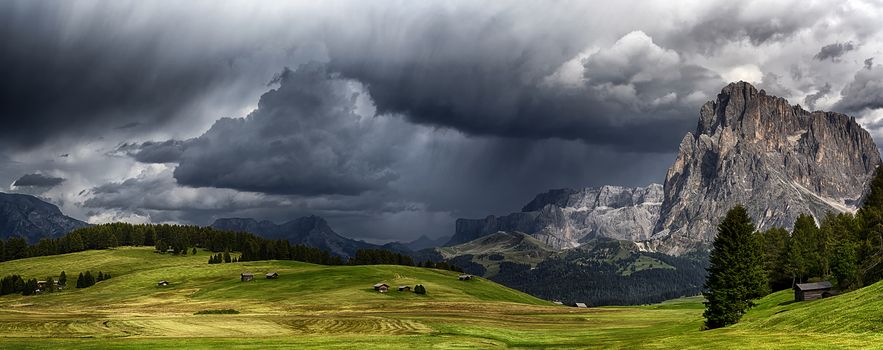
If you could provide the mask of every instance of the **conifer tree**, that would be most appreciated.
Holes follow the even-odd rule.
[[[197,249],[194,247],[192,250],[192,255],[196,255],[197,253]]]
[[[744,207],[738,205],[729,211],[718,227],[718,231],[709,258],[708,274],[705,285],[706,309],[704,315],[707,328],[717,328],[736,323],[753,304],[752,300],[761,297],[767,293],[767,280],[763,265],[762,241]]]
[[[77,279],[76,288],[85,288],[85,278],[83,273],[81,272],[80,272]]]
[[[59,276],[59,285],[65,286],[67,281],[67,277],[65,271],[62,271]]]
[[[95,278],[91,273],[91,271],[87,271],[84,275],[84,286],[83,288],[89,287],[95,284],[96,283]]]

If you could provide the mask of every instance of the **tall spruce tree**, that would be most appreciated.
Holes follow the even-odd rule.
[[[67,277],[65,271],[63,271],[60,273],[59,280],[59,285],[64,286],[65,286],[67,281]]]
[[[736,323],[753,304],[752,300],[764,296],[768,291],[767,280],[763,265],[763,256],[762,241],[744,207],[738,205],[729,211],[718,227],[718,231],[709,258],[708,274],[705,285],[706,309],[704,315],[707,328],[717,328]]]

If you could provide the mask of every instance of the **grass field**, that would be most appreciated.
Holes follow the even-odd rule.
[[[273,261],[207,265],[208,251],[184,257],[157,254],[146,248],[120,248],[0,263],[0,275],[20,274],[28,278],[54,276],[64,269],[73,283],[77,273],[87,270],[109,272],[115,277],[91,287],[29,297],[15,295],[0,297],[0,349],[34,348],[115,349],[327,348],[422,349],[521,348],[674,348],[683,349],[782,348],[805,349],[883,347],[883,288],[880,284],[833,298],[804,303],[792,303],[788,290],[765,297],[737,326],[701,332],[701,298],[685,298],[651,306],[578,309],[558,306],[482,279],[458,281],[454,272],[398,266],[323,266],[287,261]],[[424,284],[428,293],[424,296],[394,291],[398,285]],[[372,284],[386,281],[393,289],[385,294],[374,292]],[[240,272],[255,272],[255,282],[239,282]],[[279,280],[263,280],[264,272],[278,271]],[[171,286],[156,287],[158,280],[169,280]]]

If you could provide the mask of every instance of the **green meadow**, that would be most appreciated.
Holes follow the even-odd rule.
[[[210,253],[201,251],[197,255],[175,256],[154,253],[151,248],[121,248],[18,260],[0,263],[0,275],[19,274],[26,278],[57,277],[62,269],[68,274],[68,290],[34,296],[7,295],[0,298],[0,349],[72,348],[77,349],[261,349],[286,348],[372,349],[573,348],[781,349],[883,348],[883,285],[878,284],[833,298],[794,304],[789,290],[766,296],[735,326],[702,332],[702,299],[695,296],[654,305],[579,309],[556,305],[483,279],[459,281],[455,272],[400,266],[324,266],[288,261],[268,261],[207,265]],[[77,274],[87,270],[108,272],[114,277],[85,289],[73,289]],[[395,291],[399,285],[425,285],[427,295]],[[371,286],[381,281],[391,285],[390,293],[377,293]],[[240,283],[239,273],[254,272],[256,280]],[[278,280],[263,279],[265,272],[279,272]],[[159,280],[169,280],[170,286],[157,287]]]

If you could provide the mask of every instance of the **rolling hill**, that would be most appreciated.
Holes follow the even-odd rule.
[[[85,289],[73,289],[34,296],[7,295],[0,298],[0,349],[20,349],[55,347],[79,349],[199,348],[370,348],[381,349],[422,348],[456,349],[469,348],[682,348],[686,349],[733,348],[790,348],[875,347],[883,338],[876,328],[883,313],[878,297],[883,289],[881,284],[828,299],[803,303],[790,303],[788,290],[765,297],[736,326],[701,332],[701,298],[684,298],[650,306],[612,307],[582,309],[558,306],[481,278],[466,282],[457,280],[456,273],[422,268],[383,265],[363,266],[323,266],[290,261],[266,261],[207,265],[208,252],[202,251],[195,255],[175,256],[154,253],[150,248],[122,248],[0,262],[0,276],[16,273],[29,277],[55,276],[63,268],[70,276],[86,270],[110,272],[114,277]],[[424,296],[403,292],[376,293],[370,286],[378,281],[394,285],[423,283],[429,293]],[[259,275],[272,270],[281,274],[278,280],[257,279],[251,282],[239,282],[239,274],[245,270]],[[196,314],[204,311],[234,309],[238,314]],[[163,279],[172,283],[166,287],[156,287],[156,282]]]

